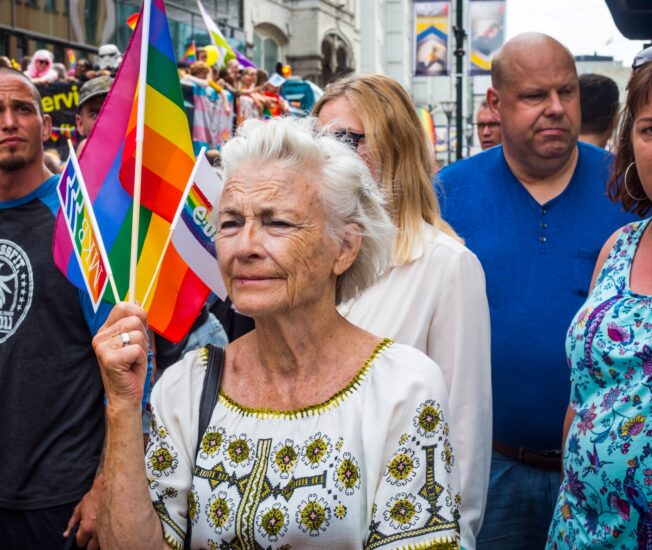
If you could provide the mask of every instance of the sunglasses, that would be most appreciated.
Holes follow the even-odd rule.
[[[332,132],[332,136],[339,141],[348,145],[357,150],[359,146],[361,140],[367,136],[363,133],[359,133],[353,132],[345,129],[341,129]]]
[[[38,59],[34,62],[39,63],[48,64],[48,61],[43,59]]]
[[[652,61],[652,46],[651,46],[641,51],[636,55],[632,64],[632,69],[637,69],[649,62]]]

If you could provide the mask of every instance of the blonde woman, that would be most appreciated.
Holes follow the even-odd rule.
[[[441,218],[438,203],[432,187],[434,159],[411,99],[398,82],[383,75],[364,75],[345,78],[330,85],[313,110],[322,125],[329,127],[335,136],[349,143],[359,154],[381,185],[388,211],[398,231],[392,247],[393,262],[376,283],[354,299],[340,306],[340,312],[351,322],[373,333],[386,335],[398,342],[416,347],[436,362],[442,370],[448,387],[453,443],[460,473],[462,493],[461,524],[462,546],[467,549],[475,548],[475,538],[480,529],[485,505],[491,454],[491,400],[489,315],[483,270],[475,255],[466,248],[449,225]]]

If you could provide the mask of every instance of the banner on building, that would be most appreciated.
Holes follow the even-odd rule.
[[[491,63],[493,57],[503,44],[505,35],[505,0],[472,0],[469,7],[470,27],[470,75],[490,75]]]
[[[450,1],[415,1],[414,5],[415,39],[414,72],[415,76],[437,76],[449,74],[450,58],[449,38],[450,34]]]

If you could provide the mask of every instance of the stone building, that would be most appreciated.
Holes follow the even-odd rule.
[[[319,85],[324,85],[338,76],[360,70],[360,24],[357,7],[359,0],[244,0],[244,29],[247,42],[253,45],[252,60],[259,66],[271,73],[278,61],[290,64],[294,74],[313,81]]]

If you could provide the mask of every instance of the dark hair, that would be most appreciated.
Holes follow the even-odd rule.
[[[580,99],[581,107],[581,133],[604,134],[612,125],[619,108],[619,91],[616,82],[608,77],[596,74],[582,74],[579,78]]]
[[[652,90],[652,63],[648,62],[633,71],[627,86],[627,99],[621,114],[620,128],[617,138],[615,152],[616,154],[608,184],[608,194],[611,200],[615,202],[620,201],[625,209],[643,217],[652,207],[652,201],[646,194],[641,183],[637,169],[627,171],[628,166],[635,161],[632,140],[633,123],[641,108],[648,104],[649,94]],[[635,200],[638,196],[641,200]]]
[[[37,104],[37,108],[40,116],[43,116],[41,97],[39,90],[28,76],[21,72],[9,67],[0,67],[0,77],[1,79],[4,75],[17,77],[23,79],[29,86],[32,92],[33,97]]]

